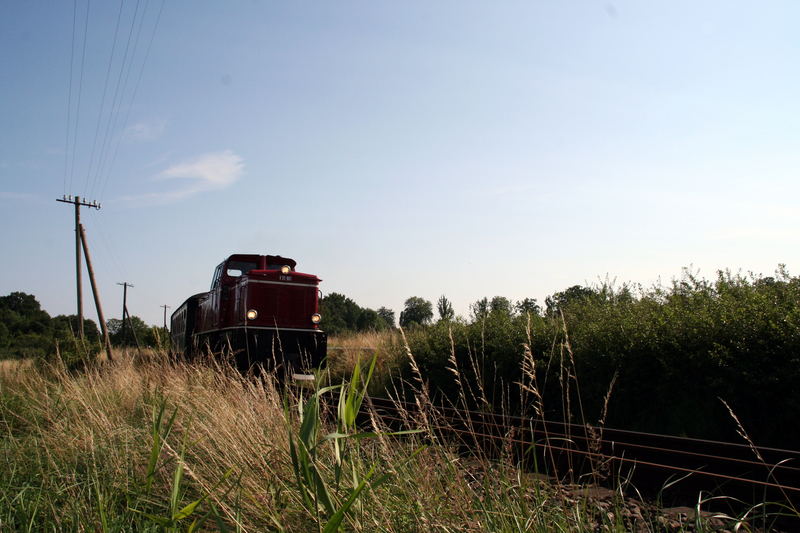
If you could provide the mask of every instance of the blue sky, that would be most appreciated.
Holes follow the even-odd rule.
[[[51,314],[74,313],[74,240],[72,212],[55,198],[74,193],[103,203],[102,211],[82,211],[108,318],[120,315],[122,281],[132,282],[128,309],[151,323],[160,323],[162,303],[175,307],[189,295],[206,289],[215,265],[232,252],[273,253],[296,258],[300,270],[320,275],[324,292],[341,291],[364,306],[400,309],[407,296],[449,297],[462,315],[481,296],[543,297],[568,286],[610,278],[647,284],[676,277],[687,266],[709,277],[719,268],[769,274],[782,262],[796,275],[800,264],[800,179],[800,39],[797,35],[800,5],[795,2],[325,2],[187,2],[157,0],[92,2],[76,2],[5,2],[0,9],[0,212],[3,256],[0,295],[19,290],[35,294]]]

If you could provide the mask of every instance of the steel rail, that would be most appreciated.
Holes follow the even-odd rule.
[[[571,440],[583,441],[587,443],[597,443],[602,445],[633,448],[648,451],[706,459],[735,464],[762,467],[772,471],[776,470],[790,472],[800,473],[800,467],[777,463],[710,454],[675,448],[670,448],[625,441],[616,439],[596,438],[586,434],[587,426],[576,426],[581,434],[572,434],[556,432],[548,432],[544,426],[547,422],[542,422],[542,427],[538,428],[531,426],[516,426],[502,425],[496,422],[461,418],[461,423],[493,427],[505,431],[512,428],[528,432],[534,435],[543,435],[547,438],[561,438]],[[656,434],[627,432],[636,435],[657,438],[668,438],[672,436],[664,436]],[[606,429],[593,426],[588,426],[602,433]],[[717,441],[707,441],[719,445],[725,445],[731,443],[721,443]],[[391,401],[393,400],[379,399],[379,401]],[[744,447],[746,451],[751,451],[749,447]],[[370,399],[375,402],[375,398]]]
[[[601,431],[630,435],[651,437],[682,442],[692,442],[698,444],[712,444],[718,446],[736,448],[744,451],[756,449],[760,452],[766,452],[784,454],[788,454],[800,459],[800,451],[777,448],[720,441],[690,437],[686,437],[628,430],[604,426]],[[599,430],[600,426],[588,424],[580,424],[541,419],[537,420],[531,417],[516,415],[490,413],[442,405],[438,406],[434,408],[461,413],[475,414],[484,417],[504,418],[525,421],[533,421],[537,423],[568,427],[583,430],[588,426]],[[380,400],[416,407],[416,403],[384,398]]]
[[[605,461],[616,461],[638,465],[642,465],[663,470],[694,474],[759,486],[800,493],[800,487],[792,486],[740,477],[709,471],[675,466],[613,455],[607,455],[602,453],[583,450],[559,447],[548,443],[540,444],[515,438],[474,432],[467,430],[433,424],[430,428],[465,434],[475,437],[482,437],[507,442],[522,444],[528,446],[542,446],[550,450],[559,451],[584,456],[600,458]],[[397,417],[388,416],[384,414],[382,418],[406,423],[405,419]]]

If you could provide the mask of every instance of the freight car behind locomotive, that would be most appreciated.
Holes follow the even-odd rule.
[[[319,366],[325,357],[327,341],[326,334],[320,329],[319,300],[319,279],[316,275],[296,272],[296,263],[293,259],[270,255],[234,254],[217,266],[213,277],[210,291],[191,296],[176,309],[171,318],[171,334],[174,351],[191,358],[201,352],[232,354],[237,366],[245,372],[256,365],[268,368],[304,374]]]

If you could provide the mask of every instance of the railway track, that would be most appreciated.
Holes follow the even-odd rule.
[[[372,397],[370,402],[374,412],[387,427],[399,429],[416,429],[424,425],[432,438],[457,446],[465,454],[480,452],[490,456],[513,455],[525,468],[564,482],[592,483],[613,488],[628,488],[638,496],[659,500],[665,506],[696,506],[700,494],[708,503],[704,508],[729,512],[734,508],[747,509],[764,502],[771,502],[790,510],[800,510],[800,451],[788,450],[575,424],[445,407],[424,406],[421,413],[416,403]]]

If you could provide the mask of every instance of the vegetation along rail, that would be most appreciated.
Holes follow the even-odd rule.
[[[623,430],[440,406],[425,401],[413,402],[383,398],[370,398],[372,412],[385,426],[396,429],[417,429],[422,425],[427,428],[432,439],[459,447],[464,454],[475,453],[511,457],[531,470],[562,482],[588,482],[626,490],[645,497],[656,498],[664,505],[696,505],[700,496],[707,502],[706,508],[726,511],[737,506],[748,506],[767,501],[793,509],[800,505],[800,451]],[[364,413],[364,423],[369,423]]]

